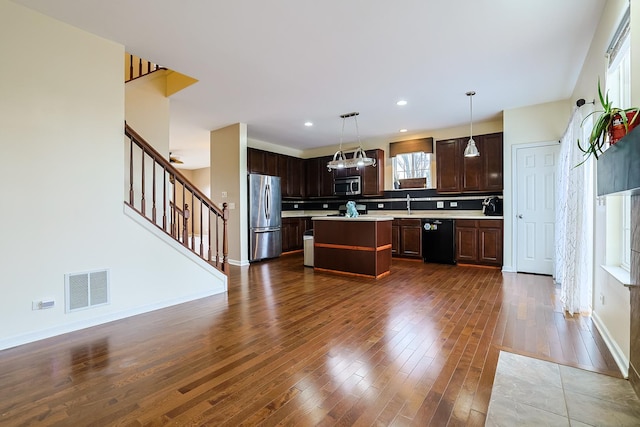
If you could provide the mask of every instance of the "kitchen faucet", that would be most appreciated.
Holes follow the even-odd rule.
[[[407,194],[406,199],[407,206],[407,210],[409,215],[411,214],[411,199],[409,194]]]

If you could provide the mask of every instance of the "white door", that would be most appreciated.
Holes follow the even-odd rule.
[[[525,272],[549,275],[553,274],[553,267],[555,236],[555,196],[556,172],[560,147],[558,143],[551,145],[516,148],[516,204],[514,211],[516,215],[517,247],[516,268],[518,272]]]

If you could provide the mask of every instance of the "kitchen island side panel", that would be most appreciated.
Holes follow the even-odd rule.
[[[389,272],[391,264],[391,221],[355,221],[345,218],[344,220],[322,221],[324,220],[314,221],[314,267],[319,270],[328,270],[374,277],[379,277]]]

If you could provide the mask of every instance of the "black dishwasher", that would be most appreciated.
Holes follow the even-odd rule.
[[[450,219],[424,219],[422,223],[422,252],[424,262],[450,264],[455,264],[455,250],[454,227],[454,220]]]

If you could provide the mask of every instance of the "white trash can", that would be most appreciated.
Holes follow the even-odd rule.
[[[303,239],[303,243],[304,259],[303,264],[307,267],[314,267],[314,243],[313,230],[309,230],[304,232]]]

